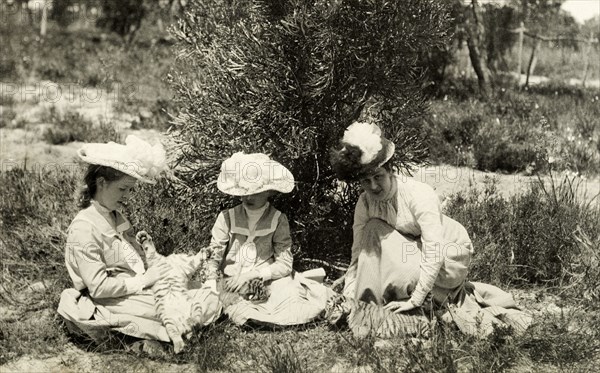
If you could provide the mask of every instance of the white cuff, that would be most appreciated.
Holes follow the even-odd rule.
[[[135,294],[140,293],[143,289],[143,285],[142,276],[136,276],[136,277],[124,279],[125,286],[127,291],[127,294]]]
[[[342,294],[347,297],[352,298],[356,298],[356,283],[355,278],[345,278],[344,287],[342,291]]]
[[[262,268],[259,272],[259,274],[263,281],[267,281],[271,279],[272,277],[272,272],[270,268],[268,267],[264,267],[266,268]]]
[[[425,291],[421,286],[417,285],[409,300],[411,301],[413,305],[417,306],[421,306],[424,302],[425,298],[426,298],[429,291]]]

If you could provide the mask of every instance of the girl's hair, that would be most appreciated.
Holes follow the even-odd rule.
[[[122,172],[107,166],[89,164],[84,176],[84,185],[80,191],[79,201],[79,207],[83,209],[89,207],[92,199],[95,195],[97,191],[97,179],[101,177],[110,182],[116,181],[127,175]]]

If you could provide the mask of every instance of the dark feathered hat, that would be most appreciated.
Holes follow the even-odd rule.
[[[381,129],[375,124],[363,122],[355,122],[347,128],[341,141],[341,148],[332,150],[331,155],[331,164],[339,179],[346,181],[356,181],[366,176],[371,173],[377,168],[383,166],[394,154],[396,145],[381,135]]]

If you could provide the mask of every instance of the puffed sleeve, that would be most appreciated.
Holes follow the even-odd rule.
[[[208,276],[208,280],[216,279],[219,268],[223,260],[224,254],[229,243],[230,237],[229,232],[230,230],[227,217],[225,216],[225,212],[220,212],[211,231],[211,241],[210,245],[212,249],[212,255],[207,264],[209,272]]]
[[[263,268],[259,271],[263,281],[274,280],[287,276],[292,272],[293,260],[291,249],[292,242],[290,233],[288,220],[285,214],[281,214],[279,218],[278,224],[272,238],[274,262],[268,266]]]
[[[68,235],[66,263],[70,273],[75,274],[76,278],[80,279],[88,290],[92,298],[115,298],[142,292],[143,284],[141,276],[129,278],[123,278],[109,277],[107,271],[106,263],[105,263],[102,243],[91,224],[86,222],[77,222],[72,225]]]
[[[362,193],[355,207],[353,225],[353,242],[351,252],[351,261],[345,276],[345,284],[343,294],[346,296],[354,297],[355,293],[356,283],[355,285],[358,258],[361,248],[361,243],[362,241],[364,228],[369,219],[365,194]]]
[[[420,228],[421,232],[422,249],[420,277],[410,300],[415,305],[421,305],[424,301],[427,295],[432,289],[442,266],[444,262],[443,251],[443,232],[441,208],[437,194],[429,185],[423,184],[411,190],[408,203],[410,209]]]

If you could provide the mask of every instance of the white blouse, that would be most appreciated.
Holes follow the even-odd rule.
[[[77,214],[69,228],[65,256],[66,267],[71,278],[75,289],[80,290],[87,288],[92,298],[116,298],[142,292],[143,285],[142,276],[145,271],[145,266],[143,258],[143,251],[135,241],[129,221],[118,211],[110,211],[96,201],[92,200],[91,205]]]

